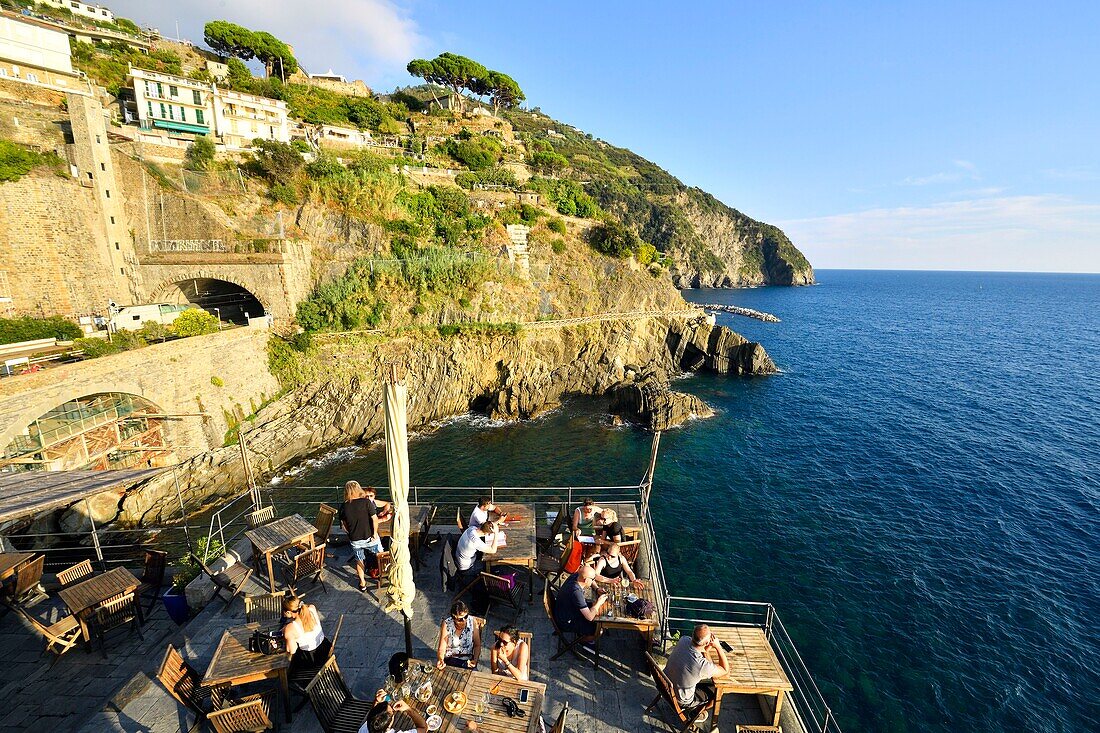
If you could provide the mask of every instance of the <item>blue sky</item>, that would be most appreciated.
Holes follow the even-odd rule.
[[[1100,96],[1098,90],[1100,6],[1087,3],[897,3],[563,2],[558,3],[325,0],[310,3],[257,0],[192,0],[187,3],[115,0],[114,10],[172,35],[177,19],[183,36],[199,41],[207,19],[224,18],[272,32],[293,44],[306,69],[337,71],[382,91],[411,81],[403,69],[409,58],[451,50],[512,74],[542,111],[656,161],[690,185],[698,185],[744,213],[782,226],[817,267],[1100,271]]]

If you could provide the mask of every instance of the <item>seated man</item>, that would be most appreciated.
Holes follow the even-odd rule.
[[[365,725],[360,729],[361,733],[427,733],[428,729],[427,722],[417,710],[404,701],[386,702],[386,690],[379,690],[376,694],[375,703],[368,715]],[[395,712],[405,712],[416,727],[397,732],[393,727]]]
[[[492,519],[491,514],[496,512],[496,506],[487,495],[479,497],[477,506],[471,512],[467,526],[479,526]]]
[[[487,521],[479,525],[472,525],[461,534],[455,549],[455,561],[459,588],[464,587],[478,578],[484,567],[482,556],[486,554],[495,554],[497,550],[498,531],[493,521]],[[480,592],[475,588],[475,607],[479,613],[484,611],[483,605],[486,601],[484,588],[479,584]]]
[[[365,498],[374,506],[376,515],[383,521],[389,518],[392,512],[392,505],[388,502],[377,498],[375,486],[368,486],[363,489]]]
[[[601,592],[595,602],[590,605],[586,598],[585,592],[592,584],[596,576],[596,569],[589,565],[585,565],[569,577],[559,590],[555,601],[554,614],[556,622],[563,632],[578,633],[586,644],[595,640],[596,625],[595,621],[608,599],[608,595]]]
[[[664,670],[672,685],[682,709],[692,709],[713,699],[717,693],[713,679],[727,676],[730,670],[729,663],[723,650],[707,625],[697,624],[691,636],[683,636],[669,654]],[[716,665],[708,657],[708,650],[714,650],[719,661]]]

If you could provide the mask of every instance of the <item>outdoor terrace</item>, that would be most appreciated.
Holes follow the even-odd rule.
[[[245,623],[243,603],[239,596],[227,611],[219,601],[210,603],[184,627],[174,627],[158,603],[143,629],[144,638],[118,638],[108,645],[108,659],[74,650],[52,665],[39,657],[41,640],[14,613],[0,623],[0,653],[15,663],[0,667],[0,691],[15,702],[0,717],[0,729],[20,729],[45,726],[50,730],[167,732],[188,729],[191,719],[154,678],[165,647],[172,642],[201,673],[206,669],[224,629]],[[633,631],[609,631],[602,640],[600,669],[594,669],[589,651],[551,661],[557,645],[541,603],[542,580],[536,577],[534,600],[515,620],[520,630],[532,632],[532,680],[548,685],[542,713],[548,728],[567,701],[571,709],[565,730],[598,733],[678,730],[666,708],[642,715],[656,693],[645,664],[643,636]],[[639,576],[650,579],[658,590],[660,631],[653,652],[661,659],[663,633],[675,629],[688,629],[696,619],[764,629],[795,690],[789,694],[780,719],[786,733],[839,731],[770,605],[693,600],[668,596],[651,524],[644,514],[645,486],[599,490],[565,489],[491,489],[497,502],[510,500],[535,505],[541,523],[547,509],[591,494],[600,502],[632,500],[642,518],[642,552],[636,565]],[[358,592],[348,546],[333,538],[324,581],[328,592],[303,580],[298,590],[320,610],[326,632],[331,633],[341,615],[345,616],[335,654],[354,695],[369,699],[385,680],[389,656],[405,648],[401,616],[383,611],[385,588]],[[414,657],[433,660],[439,623],[449,609],[453,594],[442,592],[439,570],[441,541],[425,552],[425,562],[415,576],[417,590],[412,627]],[[439,514],[431,533],[458,533],[452,518],[459,506],[467,513],[480,489],[419,489],[410,491],[410,503],[438,500]],[[210,517],[208,527],[191,527],[192,536],[212,531],[229,545],[240,544],[244,530],[242,516],[253,504],[246,495]],[[294,488],[295,500],[286,502],[287,489],[270,492],[280,516],[298,513],[312,519],[320,500],[337,505],[338,490],[334,487],[311,490]],[[725,694],[718,723],[720,730],[734,731],[735,724],[764,724],[764,715],[756,695]],[[319,722],[307,703],[287,725],[279,714],[282,731],[321,731]],[[494,607],[487,616],[487,633],[513,618],[514,612]],[[267,592],[267,578],[256,573],[243,592],[250,595]],[[489,642],[484,642],[480,670],[488,669]]]

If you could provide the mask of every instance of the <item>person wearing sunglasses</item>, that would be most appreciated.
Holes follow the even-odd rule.
[[[511,677],[517,680],[524,681],[529,680],[530,670],[530,652],[529,645],[519,637],[519,633],[515,626],[507,625],[494,632],[497,640],[491,650],[491,669],[494,674]]]
[[[437,648],[437,668],[442,669],[449,666],[471,669],[476,668],[481,652],[481,642],[480,631],[475,618],[470,616],[468,606],[462,601],[454,601],[449,614],[441,623],[439,640]]]
[[[313,605],[304,604],[300,597],[289,595],[283,599],[283,631],[287,652],[291,655],[290,670],[291,674],[299,670],[319,668],[329,657],[332,647],[331,641],[325,637],[317,610]]]
[[[362,730],[366,733],[426,733],[428,729],[427,722],[417,710],[404,701],[388,702],[386,690],[378,690],[375,699],[375,704],[368,714],[366,724]],[[415,728],[398,731],[393,727],[397,712],[404,712],[414,724]]]
[[[669,654],[664,671],[672,685],[682,708],[692,709],[713,699],[716,695],[716,687],[713,680],[730,674],[730,666],[727,658],[717,639],[706,624],[697,624],[690,636],[684,635]],[[719,661],[715,663],[709,659],[711,653]]]

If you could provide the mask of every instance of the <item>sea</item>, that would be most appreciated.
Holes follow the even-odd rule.
[[[653,517],[672,593],[772,602],[844,731],[1100,731],[1100,275],[823,270],[814,287],[685,291],[689,301],[739,305],[777,314],[780,324],[721,313],[719,322],[764,345],[781,371],[770,377],[683,376],[675,388],[699,395],[718,410],[717,416],[668,431],[662,438],[652,498]],[[613,425],[596,402],[579,398],[537,420],[502,425],[474,415],[448,421],[410,441],[412,483],[420,485],[612,485],[637,483],[646,469],[651,437],[639,429]],[[385,481],[384,454],[375,446],[318,457],[281,478],[285,486]]]

